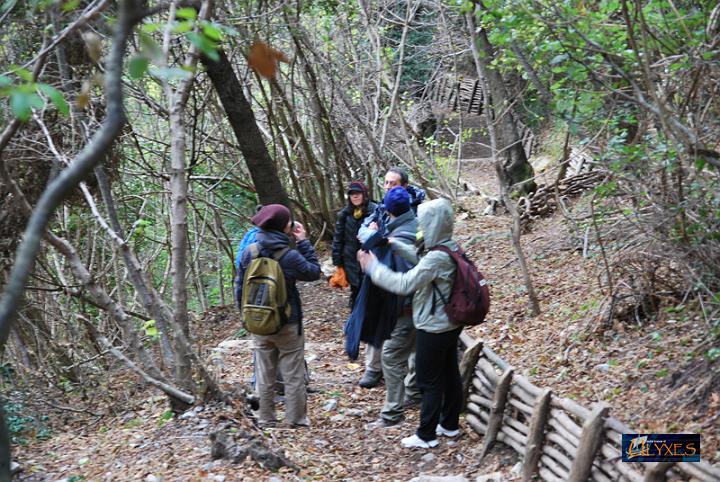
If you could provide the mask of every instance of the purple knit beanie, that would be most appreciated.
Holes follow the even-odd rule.
[[[284,230],[291,218],[290,210],[285,206],[280,204],[270,204],[262,207],[251,219],[252,223],[262,229],[269,230],[284,231]]]

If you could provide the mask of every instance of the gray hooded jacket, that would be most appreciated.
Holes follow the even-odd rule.
[[[374,284],[388,291],[401,295],[408,295],[414,293],[412,305],[413,309],[413,322],[417,329],[433,333],[440,333],[459,328],[448,320],[441,297],[436,295],[434,315],[432,311],[433,299],[433,280],[445,300],[449,299],[456,270],[455,264],[448,254],[440,251],[429,251],[433,246],[444,245],[451,249],[457,249],[457,244],[451,239],[454,219],[451,203],[443,198],[421,204],[418,208],[419,227],[424,236],[426,253],[412,269],[404,273],[394,272],[377,261],[373,261],[367,268],[367,274],[371,277]],[[417,260],[414,247],[394,241],[391,246],[395,252],[409,260]]]

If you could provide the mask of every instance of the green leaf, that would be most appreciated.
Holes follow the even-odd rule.
[[[175,33],[180,34],[191,31],[193,29],[194,23],[190,21],[180,21],[182,22],[177,22],[173,28],[172,27],[172,32]]]
[[[202,25],[203,32],[208,39],[218,42],[222,40],[223,33],[220,28],[216,25],[210,22],[203,22]]]
[[[696,158],[695,164],[697,171],[701,172],[704,168],[706,164],[706,160],[703,158],[698,158],[697,160]]]
[[[31,72],[24,68],[14,65],[12,65],[10,71],[22,79],[28,82],[32,82],[33,81],[33,77]]]
[[[69,1],[63,4],[61,9],[65,12],[69,12],[74,10],[79,6],[80,2],[80,0],[69,0]]]
[[[186,35],[190,41],[192,43],[202,51],[206,55],[211,59],[215,61],[219,61],[220,57],[216,49],[218,47],[206,37],[195,32],[188,32]]]
[[[658,370],[655,374],[655,376],[659,378],[662,378],[668,375],[669,371],[667,368],[662,368],[664,369]]]
[[[192,73],[184,69],[175,67],[169,68],[159,68],[151,67],[151,72],[154,76],[163,80],[169,81],[178,80],[183,80],[191,77]]]
[[[143,329],[146,335],[153,340],[157,340],[159,337],[159,332],[156,326],[156,321],[153,319],[151,319],[146,321],[143,325]]]
[[[53,103],[58,109],[59,112],[64,115],[69,115],[69,106],[61,92],[53,87],[47,84],[40,83],[36,86],[41,92],[48,96]]]
[[[706,352],[706,357],[712,362],[716,361],[716,360],[720,359],[720,348],[718,347],[714,347],[712,348]]]
[[[10,96],[10,107],[16,117],[23,121],[27,121],[32,114],[32,108],[41,108],[45,105],[40,97],[35,93],[29,93],[18,90],[14,90]]]
[[[7,87],[11,85],[12,85],[12,83],[11,79],[4,75],[1,75],[0,78],[0,87]]]
[[[550,60],[549,64],[551,65],[555,65],[560,63],[568,59],[568,55],[566,54],[559,54],[554,57],[554,58]]]
[[[152,59],[156,59],[162,57],[162,50],[161,48],[150,35],[142,31],[138,32],[138,38],[143,52],[148,58]]]
[[[137,55],[131,59],[128,64],[128,72],[131,78],[138,79],[142,77],[145,73],[147,69],[149,64],[149,59],[146,57],[141,55]]]
[[[141,31],[145,33],[152,33],[157,31],[161,29],[162,28],[162,24],[156,23],[146,23],[141,26]]]
[[[175,14],[177,18],[191,19],[195,19],[197,16],[197,11],[193,8],[189,7],[185,7],[177,10]]]

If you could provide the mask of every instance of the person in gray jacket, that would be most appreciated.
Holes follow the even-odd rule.
[[[416,329],[416,369],[417,383],[422,395],[420,423],[415,434],[400,441],[404,447],[430,448],[438,445],[437,435],[456,437],[459,433],[459,417],[462,407],[462,386],[457,359],[457,343],[462,327],[449,322],[441,299],[449,299],[457,266],[447,253],[430,249],[441,244],[455,250],[459,248],[452,238],[454,215],[450,201],[443,199],[437,199],[420,205],[418,209],[419,229],[422,233],[423,241],[417,251],[412,247],[390,238],[392,249],[410,261],[419,259],[415,267],[404,273],[395,272],[380,263],[372,253],[359,252],[358,257],[362,268],[377,286],[394,293],[402,295],[414,293],[412,305],[414,325]],[[436,289],[442,296],[435,294]]]

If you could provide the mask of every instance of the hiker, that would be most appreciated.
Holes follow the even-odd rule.
[[[393,188],[399,186],[404,188],[410,196],[410,204],[412,209],[415,214],[418,206],[425,199],[425,191],[418,187],[410,185],[407,172],[399,167],[392,167],[387,172],[384,178],[384,188],[386,193]],[[377,348],[371,345],[367,345],[366,358],[366,370],[358,384],[364,388],[371,388],[377,385],[382,377],[381,365],[382,351],[382,345]],[[383,204],[380,204],[372,214],[366,218],[358,232],[358,239],[363,243],[378,231],[383,232],[389,220],[389,216]],[[405,399],[403,404],[406,409],[415,406],[419,403],[419,393],[416,386],[414,364],[415,355],[413,351],[409,358],[408,365],[408,374],[405,381]]]
[[[456,265],[448,253],[428,249],[441,245],[457,251],[458,247],[452,238],[454,214],[450,202],[444,199],[437,199],[421,205],[418,210],[419,229],[423,236],[417,250],[401,241],[390,237],[389,243],[396,252],[411,260],[419,259],[418,263],[410,270],[404,273],[394,272],[379,262],[374,254],[360,251],[357,256],[365,273],[377,285],[389,291],[402,295],[414,293],[412,303],[413,322],[416,329],[416,369],[417,383],[422,395],[419,427],[414,435],[401,439],[404,447],[430,448],[438,445],[437,435],[456,437],[459,433],[459,415],[462,408],[462,384],[459,372],[457,356],[457,343],[462,327],[449,321],[444,309],[443,300],[449,300],[455,273]]]
[[[285,409],[285,425],[290,427],[309,426],[306,410],[306,396],[304,352],[305,341],[302,324],[302,305],[295,281],[313,281],[320,278],[320,267],[314,248],[306,237],[305,229],[301,223],[292,221],[290,210],[281,204],[271,204],[262,207],[251,220],[260,230],[257,234],[257,244],[249,246],[242,254],[240,268],[235,281],[235,295],[241,310],[244,275],[253,259],[253,251],[257,250],[258,256],[276,259],[284,276],[289,314],[276,333],[265,335],[252,334],[256,354],[257,388],[259,398],[258,425],[269,426],[276,423],[274,400],[276,374],[279,369],[284,381]],[[290,249],[291,236],[296,242],[296,249]]]
[[[360,246],[357,236],[358,230],[363,220],[377,208],[376,203],[370,201],[367,187],[360,181],[352,181],[347,190],[347,204],[337,215],[332,245],[332,259],[333,265],[344,270],[351,291],[349,303],[350,309],[354,307],[357,296],[361,283],[363,275],[357,260],[357,252]]]
[[[412,320],[412,293],[404,293],[394,304],[382,308],[383,310],[396,309],[396,317],[389,338],[385,340],[382,349],[381,365],[386,386],[385,402],[377,420],[369,425],[369,429],[390,427],[396,425],[404,420],[405,385],[404,380],[408,372],[408,360],[415,347],[415,330]],[[385,227],[385,233],[376,235],[386,239],[393,238],[396,244],[403,243],[410,247],[414,246],[418,224],[415,215],[411,209],[409,193],[402,186],[396,186],[387,192],[383,201],[384,207],[388,215],[388,221]],[[397,255],[390,245],[392,256],[390,266],[400,273],[409,270],[414,264]],[[388,313],[380,313],[370,319],[383,319],[384,314],[386,318]],[[369,327],[363,325],[363,333]],[[371,312],[372,307],[367,307],[366,311]],[[374,333],[381,333],[377,328]],[[364,325],[368,324],[367,317]],[[385,288],[379,285],[375,286]]]

